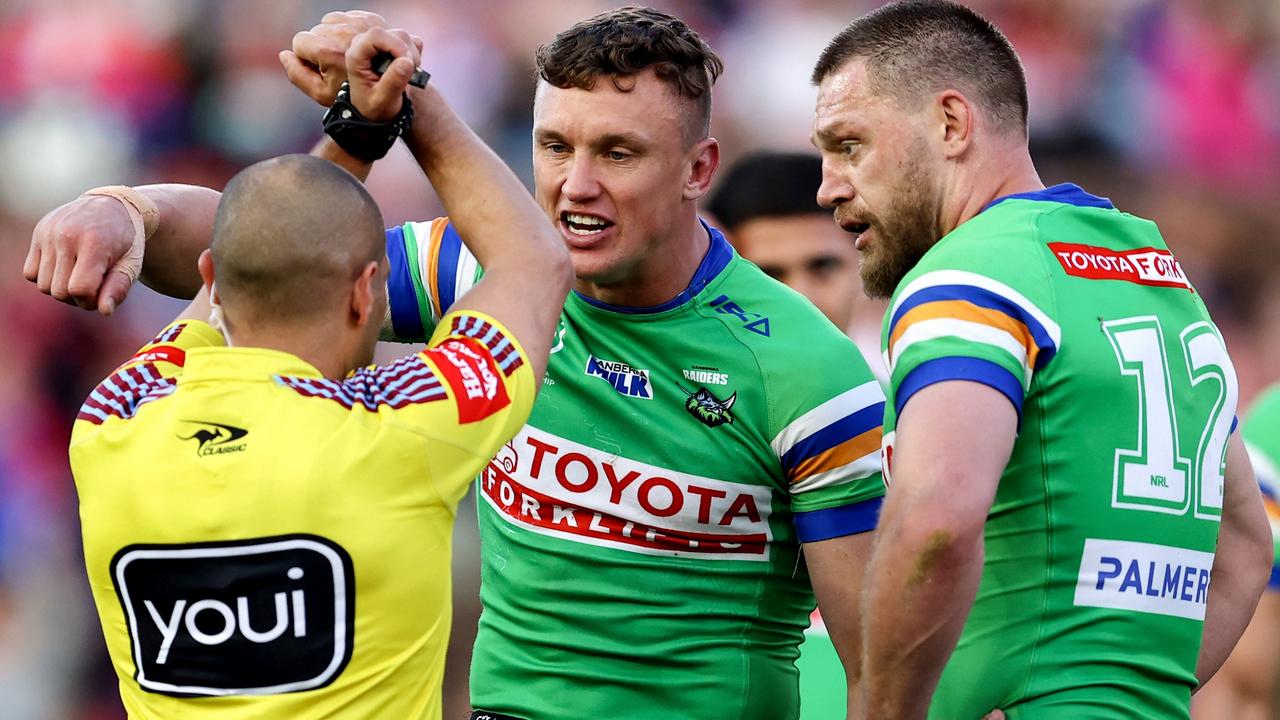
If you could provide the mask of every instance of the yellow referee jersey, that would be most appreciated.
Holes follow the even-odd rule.
[[[527,420],[535,392],[534,377],[517,342],[492,318],[464,311],[442,322],[427,349],[383,367],[360,369],[343,382],[329,380],[298,357],[268,349],[224,347],[220,334],[201,322],[175,322],[94,390],[76,419],[69,453],[79,496],[88,576],[126,709],[134,718],[439,718],[443,662],[450,624],[450,537],[457,504],[480,469]]]

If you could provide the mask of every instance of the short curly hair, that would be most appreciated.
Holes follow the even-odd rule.
[[[695,141],[709,135],[712,87],[723,70],[723,62],[698,34],[679,18],[650,7],[628,6],[605,12],[584,20],[557,34],[550,43],[539,47],[536,54],[537,76],[554,87],[592,89],[598,77],[608,76],[619,91],[628,92],[634,85],[624,80],[649,68],[679,96],[692,99],[696,110],[688,124],[688,139]]]

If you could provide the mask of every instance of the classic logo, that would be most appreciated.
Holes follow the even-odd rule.
[[[223,542],[176,545],[130,545],[116,554],[109,568],[125,616],[138,683],[147,692],[177,696],[265,695],[303,691],[328,685],[340,674],[350,659],[353,639],[354,585],[351,559],[344,549],[323,537],[302,534]]]
[[[695,365],[690,368],[681,370],[684,379],[692,383],[704,385],[727,385],[729,381],[728,374],[721,372],[718,368]]]
[[[653,400],[652,387],[649,370],[641,368],[634,368],[626,363],[599,359],[593,355],[588,355],[585,374],[603,379],[613,386],[618,393],[627,397]]]
[[[202,457],[241,452],[245,450],[247,443],[238,441],[247,436],[249,431],[238,427],[223,424],[204,421],[182,421],[191,426],[187,434],[178,434],[178,438],[184,440],[193,440],[197,442],[196,453]]]
[[[1115,251],[1110,249],[1071,243],[1049,243],[1049,247],[1067,274],[1088,279],[1103,279],[1120,280],[1142,285],[1181,288],[1195,292],[1176,258],[1170,251],[1152,248],[1126,251]]]
[[[695,391],[691,392],[681,386],[681,390],[688,396],[685,405],[686,410],[701,422],[712,428],[731,423],[735,420],[730,412],[736,401],[736,391],[726,399],[722,401],[704,387],[700,387]]]
[[[733,315],[744,323],[743,327],[752,332],[766,337],[770,336],[770,322],[768,317],[758,313],[748,312],[736,303],[730,300],[728,296],[723,294],[710,301],[709,305],[714,308],[720,313]]]
[[[1074,605],[1120,609],[1200,620],[1204,620],[1214,554],[1157,544],[1088,538],[1085,542],[1074,599]]]
[[[766,560],[771,534],[769,523],[773,495],[768,487],[702,477],[644,463],[589,447],[528,426],[499,452],[480,477],[481,495],[507,521],[553,537],[645,554],[709,558]]]

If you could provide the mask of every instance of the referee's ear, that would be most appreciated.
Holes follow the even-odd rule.
[[[211,300],[216,304],[220,303],[220,299],[216,297],[216,290],[214,286],[215,275],[211,249],[205,249],[198,258],[197,265],[204,286],[210,293]]]
[[[372,261],[365,264],[356,279],[352,288],[351,299],[351,318],[356,328],[364,328],[367,323],[374,322],[381,323],[382,315],[386,309],[378,304],[379,296],[377,290],[383,286],[379,273],[379,262]]]

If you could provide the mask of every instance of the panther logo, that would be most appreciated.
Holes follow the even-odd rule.
[[[733,423],[734,419],[730,411],[736,401],[736,391],[725,400],[721,400],[704,387],[699,387],[695,393],[681,387],[688,397],[685,403],[686,410],[701,422],[712,428]]]

